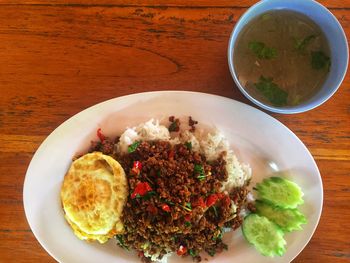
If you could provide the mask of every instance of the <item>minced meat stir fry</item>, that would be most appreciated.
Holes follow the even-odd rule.
[[[142,261],[147,262],[161,258],[169,252],[174,252],[181,256],[190,256],[196,261],[201,261],[200,252],[204,251],[212,256],[228,247],[222,240],[225,227],[235,229],[241,225],[242,221],[239,215],[240,209],[246,201],[247,190],[243,187],[235,189],[232,193],[221,192],[222,183],[227,179],[226,163],[224,157],[226,153],[222,152],[217,160],[210,162],[206,160],[205,156],[193,151],[190,143],[171,145],[168,141],[136,142],[129,146],[128,153],[119,157],[113,150],[114,142],[102,139],[102,143],[93,146],[91,151],[98,150],[111,155],[120,162],[127,175],[130,193],[128,200],[123,212],[123,221],[125,229],[125,234],[116,236],[119,245],[126,249],[135,249]]]

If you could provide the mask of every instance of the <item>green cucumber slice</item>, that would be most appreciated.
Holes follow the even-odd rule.
[[[283,178],[279,177],[270,177],[257,184],[255,189],[257,190],[259,198],[257,198],[269,203],[273,205],[278,206],[285,208],[295,208],[299,205],[304,204],[303,197],[303,193],[300,187],[295,183]]]
[[[303,214],[297,209],[283,209],[258,200],[255,203],[256,212],[260,215],[266,217],[270,220],[275,223],[285,232],[290,232],[294,230],[302,230],[301,224],[307,224],[307,220]]]
[[[243,234],[248,242],[254,245],[255,247],[262,255],[271,257],[278,256],[282,256],[286,250],[285,246],[286,242],[283,237],[284,233],[277,225],[265,217],[254,214],[249,214],[244,220],[242,228]]]

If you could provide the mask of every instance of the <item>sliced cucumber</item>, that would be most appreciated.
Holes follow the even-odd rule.
[[[259,215],[267,217],[270,220],[278,225],[285,232],[290,232],[294,230],[302,230],[301,225],[307,223],[305,216],[297,209],[283,209],[261,201],[257,200],[255,204],[256,211]]]
[[[263,180],[263,182],[257,184],[256,189],[258,192],[259,199],[267,202],[273,205],[278,206],[285,208],[295,208],[299,205],[304,203],[303,198],[303,193],[298,185],[286,179],[279,177],[272,177]]]
[[[282,256],[286,250],[285,246],[286,242],[283,237],[284,233],[277,225],[265,217],[254,214],[249,214],[244,220],[242,230],[243,230],[243,234],[248,242],[254,245],[257,250],[263,255],[273,257],[277,255]]]

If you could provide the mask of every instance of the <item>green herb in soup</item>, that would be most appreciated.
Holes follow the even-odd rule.
[[[259,80],[259,82],[254,84],[257,90],[260,91],[263,96],[267,99],[275,106],[284,106],[288,103],[287,102],[288,93],[284,90],[278,87],[278,85],[274,83],[272,78],[266,78],[262,75]]]
[[[248,46],[256,56],[260,59],[271,59],[276,57],[277,56],[277,52],[275,48],[267,47],[264,43],[256,41],[251,41]]]
[[[285,10],[273,10],[265,13],[249,22],[242,30],[239,35],[234,50],[233,60],[238,79],[242,85],[251,96],[267,104],[275,106],[293,106],[304,102],[310,98],[319,91],[328,76],[331,65],[331,56],[327,40],[321,29],[310,19],[304,15],[293,11]]]
[[[302,39],[299,39],[295,38],[295,48],[298,52],[303,53],[304,53],[306,48],[312,40],[313,40],[317,37],[314,35],[310,35]]]
[[[330,67],[330,58],[322,51],[313,51],[311,54],[311,62],[312,68],[317,70],[326,69],[329,71]]]

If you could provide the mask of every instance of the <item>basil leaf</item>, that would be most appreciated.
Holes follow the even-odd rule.
[[[197,180],[198,179],[201,181],[205,179],[206,177],[206,175],[205,175],[203,166],[198,164],[195,164],[194,167],[194,172],[198,174],[197,176]]]
[[[196,257],[197,255],[196,250],[195,252],[192,248],[191,250],[190,248],[189,253],[192,257]]]
[[[192,143],[190,142],[185,142],[185,146],[186,146],[188,150],[192,150]]]
[[[128,146],[128,153],[131,153],[135,151],[139,145],[140,143],[140,141],[135,141],[135,142]]]
[[[116,235],[115,238],[117,239],[117,243],[124,249],[129,250],[129,248],[125,245],[124,240],[122,235]]]

